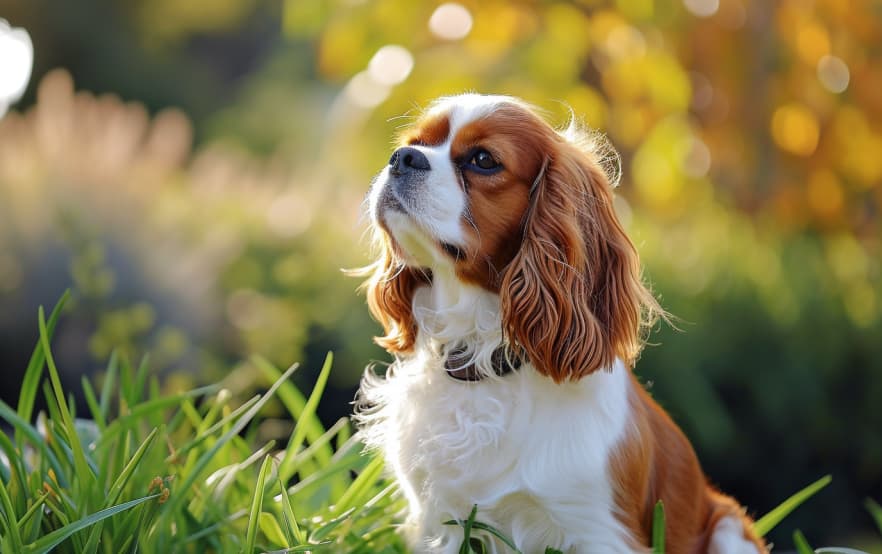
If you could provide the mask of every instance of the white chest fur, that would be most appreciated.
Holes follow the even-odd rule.
[[[515,373],[474,382],[457,381],[446,375],[435,337],[453,332],[448,316],[443,318],[445,325],[430,324],[429,319],[440,314],[422,298],[421,338],[413,357],[397,362],[387,378],[366,377],[362,387],[362,400],[372,407],[360,414],[365,442],[383,453],[409,501],[407,531],[418,552],[457,552],[462,536],[461,528],[442,525],[448,519],[465,519],[474,504],[479,505],[478,519],[510,535],[523,552],[543,552],[548,545],[566,552],[633,552],[628,545],[628,533],[616,519],[608,467],[609,454],[624,435],[628,424],[628,369],[618,363],[609,371],[599,371],[575,383],[555,384],[526,364]],[[498,333],[498,322],[483,331],[473,328],[481,314],[471,314],[471,330],[459,329],[477,351],[498,346],[498,337],[478,336]],[[474,310],[492,310],[492,305],[478,301],[467,303]],[[493,543],[490,551],[505,551],[500,543]]]

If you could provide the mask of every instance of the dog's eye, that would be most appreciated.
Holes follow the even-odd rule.
[[[474,155],[470,162],[473,165],[481,169],[490,170],[499,166],[498,162],[493,157],[487,150],[480,150],[474,154]]]
[[[475,149],[471,154],[468,162],[463,165],[463,168],[480,174],[488,175],[493,174],[502,169],[502,165],[496,160],[490,152],[484,149]]]

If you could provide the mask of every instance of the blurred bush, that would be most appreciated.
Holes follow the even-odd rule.
[[[63,358],[67,369],[75,378],[117,349],[132,358],[148,352],[159,369],[203,368],[200,381],[229,368],[233,361],[256,352],[285,365],[302,358],[308,340],[317,351],[340,350],[349,363],[337,376],[350,386],[373,351],[368,340],[346,347],[343,338],[370,324],[362,309],[349,316],[355,284],[340,274],[340,268],[358,261],[357,224],[361,192],[344,191],[325,182],[329,177],[293,167],[284,159],[256,160],[232,145],[213,144],[191,154],[191,124],[178,110],[164,110],[151,119],[140,104],[126,103],[115,97],[75,93],[70,75],[60,69],[45,75],[38,89],[36,105],[23,114],[13,113],[0,122],[0,193],[5,200],[0,207],[0,299],[4,306],[0,323],[6,349],[27,344],[30,333],[21,322],[31,320],[34,306],[73,284],[76,314],[61,335],[61,345],[75,345],[74,337],[88,337],[89,352],[66,351]]]
[[[336,403],[344,413],[362,366],[382,354],[369,344],[375,330],[354,287],[337,269],[367,262],[358,207],[370,178],[390,153],[390,137],[436,95],[472,90],[519,95],[541,106],[560,124],[573,112],[605,132],[623,155],[624,173],[618,207],[644,257],[648,274],[665,307],[680,318],[681,332],[660,328],[637,371],[691,436],[710,475],[760,514],[822,473],[833,472],[834,484],[775,531],[786,538],[795,526],[814,530],[814,543],[847,542],[871,527],[860,507],[863,495],[882,496],[882,245],[882,139],[881,6],[873,1],[585,0],[578,2],[328,2],[289,0],[271,5],[242,0],[213,4],[139,1],[111,8],[106,0],[83,0],[64,18],[44,0],[13,4],[5,16],[34,36],[38,76],[59,64],[95,91],[111,90],[146,102],[147,106],[75,91],[68,74],[53,72],[32,84],[31,107],[0,120],[0,326],[6,351],[21,343],[35,304],[53,302],[59,290],[74,281],[78,314],[67,333],[91,337],[91,358],[80,356],[79,372],[119,344],[134,354],[149,349],[162,367],[222,371],[247,352],[260,352],[280,364],[303,358],[316,368],[326,349],[338,350]],[[109,16],[115,25],[95,25]]]

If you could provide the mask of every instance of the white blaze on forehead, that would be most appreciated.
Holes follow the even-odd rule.
[[[504,104],[510,104],[523,105],[521,101],[512,97],[501,95],[485,95],[470,93],[439,98],[430,106],[427,113],[430,115],[446,113],[450,124],[450,131],[445,144],[448,148],[458,131],[468,124],[485,117]]]

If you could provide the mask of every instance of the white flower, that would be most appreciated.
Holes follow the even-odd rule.
[[[4,115],[10,104],[18,100],[24,92],[28,83],[31,73],[33,61],[33,47],[29,34],[24,29],[11,27],[7,21],[0,17],[0,118]]]

